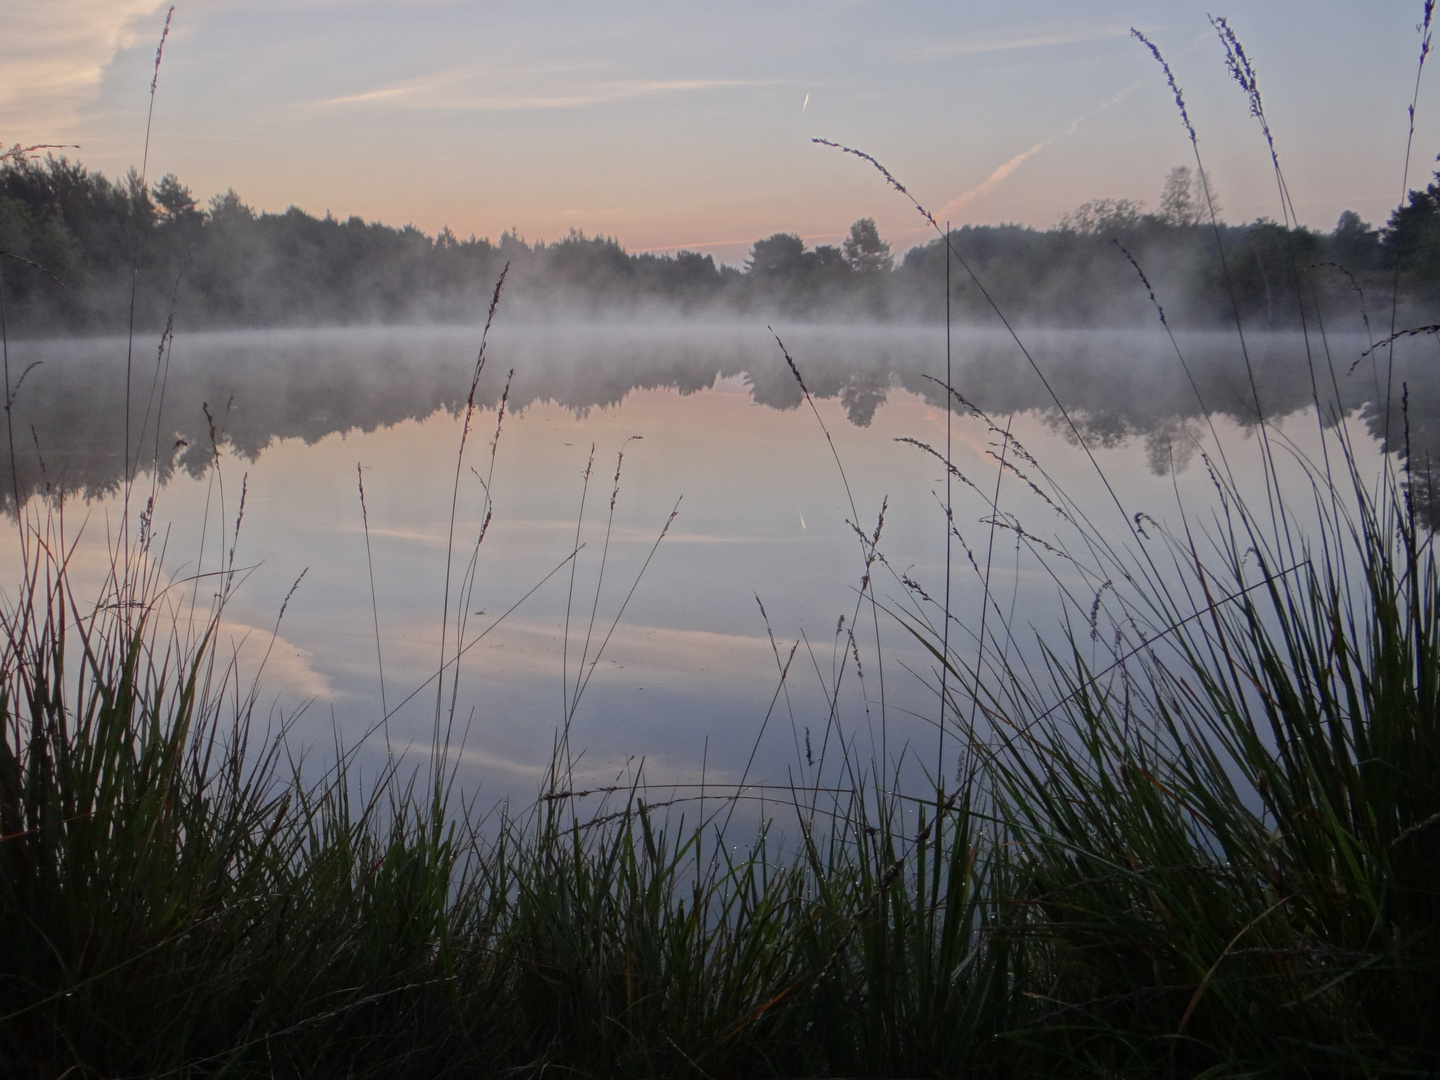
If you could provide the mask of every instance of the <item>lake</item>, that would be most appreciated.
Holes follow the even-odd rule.
[[[9,521],[3,581],[19,580],[14,504],[61,493],[76,578],[97,588],[125,529],[127,460],[138,465],[127,511],[132,542],[153,490],[153,555],[182,611],[193,597],[204,610],[229,579],[196,575],[236,567],[223,612],[221,649],[249,680],[260,666],[258,710],[317,761],[363,741],[362,762],[396,751],[417,763],[431,752],[437,709],[445,717],[461,787],[482,801],[535,798],[569,714],[573,787],[599,787],[641,775],[653,785],[785,785],[842,780],[836,744],[915,776],[935,768],[939,739],[935,661],[894,614],[945,594],[947,475],[940,459],[951,431],[953,645],[1008,628],[1017,656],[1060,641],[1059,619],[1094,622],[1107,573],[1072,522],[1078,513],[1118,546],[1138,544],[1134,528],[1209,521],[1221,462],[1262,501],[1256,420],[1266,418],[1291,493],[1325,452],[1313,404],[1346,417],[1363,472],[1377,473],[1386,433],[1417,462],[1440,456],[1436,338],[1399,341],[1393,364],[1353,332],[1305,342],[1298,334],[1248,333],[1246,366],[1234,334],[1036,330],[1020,334],[1030,358],[1005,333],[957,328],[951,346],[952,383],[969,407],[946,411],[943,327],[775,325],[815,407],[766,326],[734,323],[504,326],[490,337],[457,481],[457,462],[480,334],[477,327],[397,327],[182,334],[164,351],[147,337],[131,357],[126,431],[126,341],[98,339],[10,342],[11,442],[2,452]],[[859,602],[868,546],[885,506],[871,577],[879,611]],[[466,646],[453,682],[456,633]]]

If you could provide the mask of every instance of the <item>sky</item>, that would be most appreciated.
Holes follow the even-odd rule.
[[[630,251],[696,249],[738,266],[756,238],[796,231],[811,245],[840,242],[854,219],[872,216],[898,253],[927,238],[927,224],[863,162],[810,142],[818,135],[873,153],[942,221],[1050,226],[1087,199],[1134,198],[1154,209],[1169,169],[1196,161],[1162,72],[1129,28],[1143,29],[1172,63],[1227,221],[1281,216],[1269,154],[1244,94],[1231,80],[1207,12],[1228,17],[1253,61],[1287,185],[1302,223],[1328,231],[1345,208],[1381,225],[1401,197],[1424,0],[1248,0],[1211,8],[1185,0],[1030,0],[1026,3],[919,0],[586,0],[177,0],[156,87],[147,159],[146,126],[155,53],[169,4],[140,0],[6,0],[0,7],[0,145],[66,144],[65,154],[113,177],[143,162],[150,181],[172,171],[203,200],[230,187],[257,210],[300,209],[494,238],[509,228],[531,241],[557,239],[572,229],[614,237]],[[1440,148],[1440,57],[1432,57],[1421,83],[1408,187],[1424,187]]]

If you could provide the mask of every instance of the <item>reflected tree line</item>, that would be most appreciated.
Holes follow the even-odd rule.
[[[138,350],[131,372],[134,407],[126,451],[124,339],[32,339],[10,343],[11,372],[28,371],[8,412],[11,440],[0,431],[0,504],[13,514],[16,494],[98,496],[116,491],[126,473],[201,476],[220,450],[255,459],[278,439],[317,441],[330,435],[381,428],[464,408],[474,357],[473,328],[394,328],[199,333],[179,337],[168,351]],[[1185,368],[1160,330],[1030,330],[1022,336],[1049,389],[1003,331],[966,329],[953,340],[953,384],[966,401],[994,419],[1028,411],[1046,417],[1061,434],[1073,434],[1055,407],[1057,397],[1089,445],[1100,448],[1139,443],[1157,474],[1189,466],[1210,416],[1243,428],[1315,409],[1312,386],[1321,388],[1320,413],[1328,424],[1341,417],[1406,461],[1413,472],[1411,492],[1431,527],[1440,522],[1435,463],[1440,463],[1440,349],[1435,337],[1415,337],[1362,357],[1369,340],[1360,334],[1330,335],[1308,348],[1300,335],[1281,331],[1249,335],[1247,366],[1231,333],[1192,331],[1177,336]],[[700,331],[676,323],[644,326],[496,327],[476,401],[497,406],[511,368],[510,409],[553,402],[577,415],[618,404],[635,390],[670,389],[683,395],[709,389],[721,378],[742,377],[755,403],[781,411],[799,408],[804,396],[772,337],[752,324],[713,324]],[[945,337],[940,327],[826,326],[781,327],[814,397],[838,401],[851,423],[866,427],[892,392],[910,392],[943,410]]]
[[[945,311],[944,243],[939,237],[896,258],[870,218],[858,220],[842,245],[809,248],[798,234],[778,233],[756,241],[743,268],[719,264],[709,255],[629,253],[615,239],[572,232],[555,242],[528,242],[511,230],[497,241],[329,216],[318,218],[293,206],[280,214],[256,211],[230,189],[202,204],[173,173],[147,187],[133,170],[118,182],[63,157],[29,157],[17,149],[0,154],[0,246],[7,321],[12,334],[53,335],[116,330],[128,324],[133,282],[139,326],[160,327],[174,311],[182,328],[475,320],[503,264],[511,268],[510,315],[616,316],[656,310],[683,313],[759,312],[822,319],[939,320]],[[1156,313],[1135,268],[1142,268],[1175,326],[1219,326],[1239,314],[1253,325],[1281,327],[1299,323],[1303,304],[1386,309],[1396,280],[1408,311],[1424,313],[1440,299],[1440,175],[1376,228],[1347,210],[1330,234],[1259,221],[1209,227],[1212,200],[1202,197],[1199,178],[1183,167],[1171,171],[1153,213],[1136,201],[1104,199],[1084,204],[1050,230],[1014,225],[958,227],[951,239],[1007,316],[1034,326],[1110,326],[1152,323]],[[958,269],[952,276],[951,308],[961,320],[989,319],[989,303]]]

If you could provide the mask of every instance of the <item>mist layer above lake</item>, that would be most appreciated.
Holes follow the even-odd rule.
[[[89,497],[114,491],[125,473],[126,398],[130,401],[130,462],[167,478],[175,471],[203,472],[216,441],[253,460],[276,439],[315,441],[333,433],[368,431],[463,406],[479,341],[475,329],[427,327],[219,333],[182,337],[162,351],[137,346],[128,365],[123,340],[93,339],[11,343],[15,474],[22,498],[47,488]],[[962,398],[993,416],[1026,411],[1058,417],[1060,404],[1084,434],[1105,446],[1140,436],[1159,467],[1173,444],[1185,458],[1183,430],[1209,412],[1245,426],[1311,407],[1318,394],[1325,414],[1360,410],[1372,435],[1401,430],[1398,387],[1409,388],[1411,445],[1440,451],[1440,378],[1433,340],[1397,342],[1394,366],[1383,352],[1361,359],[1368,342],[1355,336],[1307,342],[1296,334],[1250,334],[1243,354],[1233,334],[1180,334],[1175,345],[1158,331],[1031,331],[1023,339],[1032,360],[1004,332],[960,330],[952,345],[952,382]],[[758,325],[679,325],[495,330],[476,402],[495,406],[513,367],[509,406],[516,411],[550,401],[577,415],[619,402],[634,389],[671,388],[685,395],[713,386],[717,378],[744,375],[754,402],[782,410],[797,407],[802,395],[771,333]],[[891,391],[902,388],[936,405],[944,401],[944,336],[938,329],[802,326],[777,328],[816,397],[840,399],[850,422],[864,427]],[[12,476],[8,446],[0,446],[0,475]],[[1389,413],[1375,405],[1388,396],[1396,402]],[[3,494],[13,510],[14,483]]]

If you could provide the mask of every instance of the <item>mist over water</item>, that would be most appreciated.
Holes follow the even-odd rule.
[[[1368,340],[1351,334],[1307,341],[1295,332],[1250,334],[1243,355],[1232,333],[1179,333],[1175,345],[1159,330],[1027,330],[1021,338],[1034,364],[1005,332],[963,329],[952,343],[952,380],[962,398],[992,416],[1031,412],[1067,430],[1059,405],[1087,438],[1107,447],[1139,441],[1157,471],[1187,464],[1193,449],[1192,427],[1210,413],[1244,427],[1320,406],[1322,416],[1358,415],[1371,435],[1401,451],[1406,426],[1415,463],[1440,457],[1440,390],[1435,339],[1403,340],[1365,357]],[[371,431],[463,408],[479,338],[471,326],[220,332],[182,336],[162,354],[139,346],[129,367],[130,461],[166,480],[179,471],[198,477],[213,459],[212,439],[252,461],[279,439],[319,440],[333,434]],[[671,389],[683,395],[712,389],[718,380],[742,376],[754,403],[783,411],[800,406],[803,396],[770,329],[755,325],[674,323],[644,326],[588,325],[493,330],[476,404],[493,409],[509,382],[509,408],[516,413],[545,401],[583,418],[591,409],[617,406],[634,390]],[[11,342],[11,376],[23,373],[13,404],[14,458],[0,445],[0,476],[17,475],[22,498],[49,490],[92,499],[116,491],[125,471],[126,344],[122,339],[94,338]],[[801,324],[775,328],[816,398],[838,398],[850,423],[865,428],[891,393],[907,392],[937,406],[944,400],[944,335],[941,329]],[[13,484],[0,497],[13,514]],[[1408,393],[1408,417],[1401,415],[1403,390]]]
[[[815,746],[832,706],[826,689],[861,619],[862,677],[847,676],[840,701],[846,737],[875,747],[875,760],[921,759],[935,740],[929,658],[898,628],[876,620],[855,601],[865,566],[853,525],[870,534],[885,506],[879,596],[899,604],[902,575],[935,592],[944,575],[943,469],[902,437],[944,450],[945,344],[943,329],[801,324],[775,327],[815,399],[845,471],[843,478],[773,335],[764,326],[722,322],[494,329],[462,474],[453,564],[464,566],[483,527],[483,481],[495,502],[466,606],[470,637],[540,586],[468,652],[462,664],[457,715],[465,731],[464,780],[490,792],[534,796],[575,684],[588,678],[572,733],[586,782],[605,782],[640,767],[653,782],[823,779]],[[242,473],[248,501],[237,547],[249,578],[226,605],[227,640],[254,662],[269,647],[264,683],[274,707],[306,741],[359,740],[382,716],[375,624],[379,623],[391,748],[427,753],[437,700],[430,678],[438,664],[451,487],[479,334],[471,326],[182,334],[166,352],[137,347],[130,371],[130,462],[139,463],[138,508],[155,478],[168,567],[175,579],[212,568],[236,515]],[[1162,331],[1030,331],[1022,335],[1034,365],[1007,334],[964,329],[952,341],[952,382],[965,401],[1011,431],[1067,496],[1121,535],[1125,525],[1078,446],[1072,421],[1131,513],[1172,521],[1211,498],[1206,472],[1191,465],[1219,439],[1242,470],[1257,421],[1280,422],[1285,438],[1318,459],[1315,394],[1327,425],[1343,415],[1366,453],[1406,450],[1418,468],[1440,455],[1436,341],[1419,337],[1365,359],[1360,336],[1247,335],[1248,365],[1232,334],[1185,333],[1173,344]],[[11,438],[0,445],[6,502],[63,493],[94,546],[114,541],[125,461],[126,346],[122,339],[12,341]],[[996,552],[993,586],[1014,625],[1047,634],[1062,614],[1056,583],[1094,590],[1061,561],[1042,567],[987,523],[989,510],[957,486],[955,528],[970,552]],[[952,460],[982,490],[996,487],[996,432],[957,405]],[[1011,478],[1000,500],[1032,534],[1056,539],[1054,511]],[[981,611],[980,585],[957,549],[954,608],[962,625]],[[270,635],[286,591],[309,568],[272,645]],[[779,696],[779,666],[793,643],[798,658]],[[357,464],[366,487],[369,556],[357,489]],[[613,521],[608,520],[617,455],[625,447]],[[508,414],[495,441],[496,407],[509,384]],[[682,496],[679,515],[650,559],[668,515]],[[578,544],[574,587],[565,559]]]

